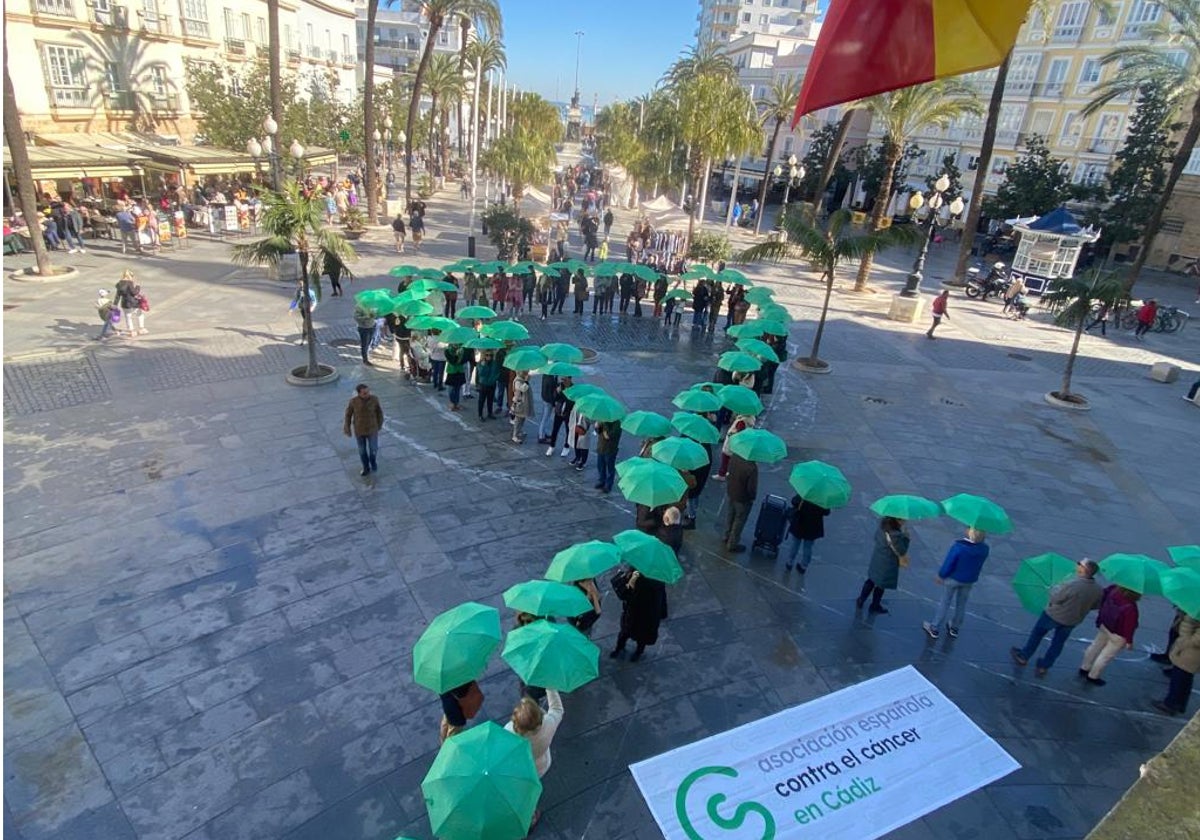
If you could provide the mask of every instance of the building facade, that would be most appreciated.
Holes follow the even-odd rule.
[[[797,29],[806,27],[817,14],[818,0],[700,0],[695,35],[699,44],[713,43],[723,45],[747,34],[782,35],[794,34]]]
[[[28,134],[62,135],[133,130],[184,143],[195,142],[197,126],[188,101],[185,81],[189,62],[225,62],[236,67],[268,54],[267,5],[260,0],[148,0],[13,0],[5,4],[9,64],[23,126]],[[354,97],[357,49],[352,0],[280,0],[280,34],[285,72],[333,74],[337,96],[347,103]]]
[[[419,11],[406,9],[409,4],[401,4],[395,8],[381,7],[377,9],[374,36],[376,73],[388,70],[392,74],[415,71],[425,47],[428,34],[428,24]],[[367,16],[368,4],[363,0],[355,0],[356,27],[358,50],[358,80],[360,85],[365,75],[365,50],[367,42]],[[434,52],[458,54],[462,46],[461,30],[456,21],[452,21],[438,32],[434,46]]]

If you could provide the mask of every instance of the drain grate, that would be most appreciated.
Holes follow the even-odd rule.
[[[965,403],[957,401],[944,397],[940,399],[940,403],[944,405],[956,407],[966,407]]]
[[[1008,357],[1020,361],[1024,361],[1028,362],[1034,359],[1030,356],[1018,353],[1007,353]]]
[[[872,396],[863,397],[863,401],[869,403],[879,405],[889,405],[890,401],[883,398]]]

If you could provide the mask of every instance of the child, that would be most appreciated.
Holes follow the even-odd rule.
[[[120,310],[115,307],[109,297],[109,291],[100,288],[96,302],[98,314],[102,322],[102,328],[99,335],[94,339],[99,341],[105,339],[116,323],[120,323],[121,315]]]

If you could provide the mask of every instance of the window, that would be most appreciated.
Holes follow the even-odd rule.
[[[1156,3],[1145,0],[1134,0],[1124,28],[1121,34],[1121,38],[1127,40],[1134,40],[1147,37],[1147,28],[1158,22],[1161,16],[1162,8]]]
[[[348,34],[342,34],[342,45],[343,59],[346,63],[352,61],[352,57],[350,45],[350,40]]]
[[[241,79],[237,76],[233,76],[230,78],[229,93],[232,96],[240,97],[244,96],[244,91]]]
[[[1181,68],[1186,68],[1188,63],[1188,54],[1185,50],[1179,49],[1172,49],[1163,52],[1163,57],[1171,63]]]
[[[1090,87],[1099,82],[1101,73],[1101,65],[1098,59],[1090,58],[1086,58],[1083,62],[1079,76],[1079,85],[1081,88],[1086,87]]]
[[[290,25],[283,25],[282,35],[283,43],[285,49],[295,49],[291,27]]]
[[[326,48],[331,51],[333,47],[332,34],[330,29],[325,29],[326,39]]]
[[[1111,4],[1112,8],[1106,8],[1102,5],[1097,8],[1098,14],[1097,27],[1110,27],[1115,23],[1120,11],[1120,2]]]
[[[794,135],[790,135],[785,138],[783,154],[785,158],[791,154],[793,150],[794,140]]]
[[[1106,165],[1098,163],[1085,163],[1081,162],[1078,165],[1073,179],[1074,183],[1086,186],[1093,186],[1102,183],[1106,169]]]
[[[240,31],[238,37],[248,41],[252,36],[253,31],[252,24],[252,20],[250,14],[242,14],[240,22]]]
[[[1036,80],[1040,67],[1042,56],[1040,52],[1034,53],[1022,53],[1014,56],[1006,84],[1006,89],[1015,93],[1028,92],[1032,89],[1033,84]]]
[[[759,16],[759,22],[761,26],[765,27],[769,25],[770,21],[769,15],[764,14]]]
[[[227,39],[234,39],[238,38],[237,21],[233,12],[231,9],[226,8],[224,11],[224,24],[225,34]]]
[[[1049,137],[1054,111],[1039,111],[1034,114],[1029,126],[1029,133],[1039,135],[1043,137]]]
[[[449,46],[449,35],[447,30],[444,28],[439,30],[438,37],[438,44],[441,46]]]
[[[51,99],[55,106],[82,106],[87,104],[86,81],[84,72],[85,60],[81,49],[56,45],[46,45],[44,55],[51,88]]]
[[[1116,149],[1123,119],[1120,114],[1103,114],[1097,123],[1095,137],[1089,145],[1088,151],[1101,154],[1112,154]]]
[[[110,61],[105,63],[105,80],[107,90],[111,93],[121,92],[127,90],[121,71],[119,63]]]
[[[182,14],[183,35],[204,38],[209,38],[209,29],[207,7],[207,0],[182,0],[183,16]]]
[[[752,19],[751,13],[742,13],[742,23],[750,23]]]
[[[67,17],[74,17],[73,0],[36,0],[36,10],[39,14],[43,14]]]
[[[315,46],[315,42],[313,25],[309,23],[305,25],[306,27],[306,40],[307,44],[311,46]]]
[[[1067,147],[1075,147],[1077,144],[1082,131],[1082,123],[1079,113],[1073,111],[1068,113],[1064,116],[1060,140],[1060,145]]]
[[[1082,33],[1084,23],[1086,19],[1089,5],[1087,2],[1068,2],[1061,5],[1051,33],[1052,40],[1059,41],[1076,41]]]
[[[721,17],[721,23],[732,23],[731,13],[729,12],[722,12]]]
[[[268,37],[267,22],[263,17],[258,17],[256,23],[256,43],[265,46],[268,42]]]

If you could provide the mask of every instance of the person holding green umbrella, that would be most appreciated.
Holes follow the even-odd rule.
[[[548,708],[544,710],[538,701],[527,695],[522,696],[514,708],[510,720],[505,726],[506,730],[523,738],[529,742],[538,778],[544,777],[551,765],[552,758],[550,750],[551,744],[564,715],[564,708],[559,691],[547,688],[546,695]],[[540,818],[540,809],[535,808],[529,826],[531,831]]]
[[[635,649],[630,658],[630,662],[637,662],[642,656],[646,647],[656,644],[660,622],[668,617],[668,607],[665,583],[646,576],[636,570],[624,568],[614,576],[612,583],[615,593],[622,604],[619,633],[614,648],[609,654],[610,658],[617,658],[624,653],[627,644],[631,639],[635,644]]]
[[[1085,652],[1078,672],[1090,685],[1103,686],[1107,682],[1100,676],[1108,663],[1124,649],[1132,649],[1133,637],[1139,622],[1138,603],[1142,593],[1112,583],[1104,589],[1096,622],[1097,634]]]
[[[868,596],[872,597],[869,612],[875,614],[886,614],[890,611],[881,603],[885,589],[897,589],[899,570],[909,565],[908,553],[910,538],[903,520],[893,516],[883,515],[874,536],[874,546],[866,579],[856,600],[856,608],[861,610]]]
[[[938,639],[943,622],[951,638],[957,638],[965,616],[966,605],[971,589],[980,576],[983,564],[987,560],[990,550],[985,541],[986,533],[973,527],[968,527],[965,536],[957,539],[948,552],[936,576],[937,582],[943,586],[942,596],[932,622],[923,622],[923,628],[931,639]],[[951,620],[950,607],[954,603],[954,613]]]
[[[815,541],[824,537],[824,517],[829,515],[830,509],[795,494],[792,499],[788,519],[788,530],[793,539],[790,555],[784,566],[790,571],[796,564],[797,555],[801,555],[799,566],[800,573],[805,574],[813,559],[813,549]]]
[[[1051,588],[1047,604],[1040,614],[1024,646],[1010,648],[1010,655],[1017,665],[1025,667],[1047,633],[1053,632],[1050,644],[1045,654],[1036,662],[1035,673],[1038,677],[1044,676],[1060,655],[1071,631],[1083,621],[1091,611],[1099,606],[1102,594],[1101,586],[1094,580],[1099,565],[1088,557],[1077,562],[1074,577]]]

